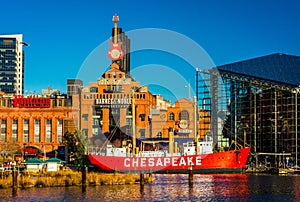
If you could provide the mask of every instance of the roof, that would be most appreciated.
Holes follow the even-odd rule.
[[[42,164],[43,162],[43,161],[37,158],[32,158],[30,159],[29,159],[25,162],[23,163],[26,164]]]
[[[233,63],[217,66],[217,69],[221,72],[230,72],[237,73],[253,77],[274,81],[287,84],[292,85],[296,87],[300,85],[300,57],[298,56],[286,55],[288,54],[275,53],[277,54],[273,54],[255,58]]]

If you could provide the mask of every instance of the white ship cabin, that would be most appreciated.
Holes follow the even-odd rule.
[[[108,144],[106,148],[105,153],[99,154],[101,153],[96,153],[99,155],[114,156],[118,156],[123,157],[130,156],[133,154],[129,154],[127,149],[126,147],[118,148],[110,144]],[[199,154],[208,154],[213,153],[213,141],[211,137],[206,137],[206,138],[199,141],[198,144]],[[196,155],[196,149],[195,142],[192,141],[190,142],[183,143],[183,152],[181,153],[173,153],[172,156],[191,155]],[[172,154],[169,154],[167,150],[159,150],[157,151],[140,151],[142,152],[137,155],[140,156],[144,157],[165,156],[169,156]]]
[[[199,155],[200,154],[208,154],[213,153],[213,141],[211,137],[207,137],[203,140],[198,142]],[[195,155],[196,153],[196,147],[194,142],[188,142],[183,144],[183,151],[184,155]]]
[[[198,142],[199,152],[201,154],[208,154],[213,153],[213,139],[210,137],[206,137],[204,141],[200,141]]]
[[[108,144],[106,148],[106,154],[104,155],[109,156],[125,156],[127,155],[126,150],[126,148],[125,147],[121,148],[114,147],[113,145],[109,144]]]

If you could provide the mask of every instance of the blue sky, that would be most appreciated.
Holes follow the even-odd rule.
[[[0,34],[9,34],[22,33],[25,42],[29,43],[30,47],[25,47],[25,90],[39,92],[49,86],[66,93],[66,81],[70,78],[76,78],[79,72],[83,72],[91,77],[84,80],[86,86],[88,81],[96,81],[108,67],[110,60],[105,56],[109,47],[106,42],[110,38],[113,25],[112,16],[116,13],[120,18],[119,26],[131,37],[131,44],[136,51],[131,54],[131,66],[133,77],[144,85],[150,85],[152,91],[169,92],[174,95],[170,99],[188,96],[188,91],[183,84],[190,82],[193,89],[195,76],[193,70],[196,65],[202,68],[208,68],[212,65],[221,65],[274,53],[283,53],[300,56],[300,3],[296,0],[254,0],[250,1],[238,0],[213,0],[209,1],[195,0],[153,0],[149,1],[137,0],[74,0],[70,1],[54,0],[2,0],[0,3],[2,20],[0,30]],[[158,39],[153,36],[150,28],[154,28],[162,33],[170,33],[178,39],[178,43],[163,37]],[[151,45],[154,40],[159,41],[163,48],[158,45],[153,48]],[[188,48],[184,45],[191,42],[195,43]],[[198,57],[201,52],[208,55]],[[181,93],[174,92],[173,86]],[[103,54],[98,56],[102,49]],[[139,44],[144,45],[138,49]],[[148,79],[153,78],[154,82]],[[150,41],[150,45],[145,43]],[[166,82],[163,78],[168,78]]]

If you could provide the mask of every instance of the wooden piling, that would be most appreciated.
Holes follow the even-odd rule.
[[[189,187],[193,187],[193,170],[191,166],[188,170],[188,176],[189,174],[188,179],[189,183]]]
[[[13,182],[12,191],[12,195],[13,197],[17,196],[18,182],[18,171],[14,169],[12,172],[12,182],[13,180],[12,184]]]
[[[142,172],[140,175],[140,185],[143,186],[144,186],[145,181],[144,174]]]
[[[82,193],[86,192],[87,180],[86,175],[87,177],[87,169],[89,169],[85,166],[83,166],[81,167],[82,177]]]
[[[144,194],[144,184],[145,182],[144,175],[142,172],[140,175],[140,190],[141,194]]]

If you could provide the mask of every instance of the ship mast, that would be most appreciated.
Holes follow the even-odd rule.
[[[194,97],[194,141],[196,145],[196,154],[199,154],[198,138],[197,131],[198,133],[198,126],[197,128],[198,118],[198,114],[197,99],[195,95]]]
[[[133,93],[132,96],[132,151],[133,149],[132,153],[135,154],[136,152],[136,141],[135,126],[135,97],[134,99],[135,93]]]

